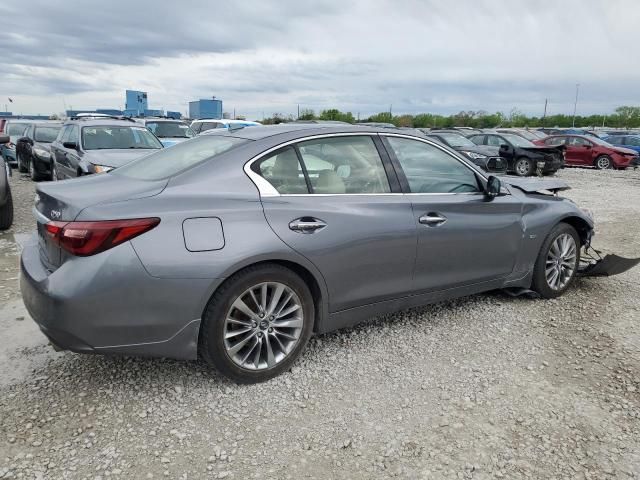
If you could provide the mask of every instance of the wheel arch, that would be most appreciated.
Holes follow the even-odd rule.
[[[208,304],[215,292],[223,286],[230,277],[247,268],[270,264],[275,265],[279,265],[290,270],[300,277],[308,286],[314,302],[314,311],[315,315],[313,332],[322,331],[322,324],[325,323],[329,310],[328,305],[328,291],[324,279],[319,271],[312,270],[313,266],[304,265],[300,262],[289,258],[275,257],[273,258],[256,259],[236,265],[225,272],[223,281],[218,284],[209,292],[201,312],[201,317],[203,316]]]
[[[583,246],[588,244],[590,242],[593,232],[593,227],[584,219],[578,216],[573,215],[562,218],[559,223],[566,223],[570,225],[575,228],[580,238],[581,243]]]

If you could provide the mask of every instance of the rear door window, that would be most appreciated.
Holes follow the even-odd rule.
[[[566,138],[567,137],[559,136],[558,137],[554,137],[548,138],[544,141],[545,145],[554,146],[562,145],[565,144]]]
[[[252,169],[266,180],[281,194],[305,194],[309,193],[308,185],[296,152],[295,147],[288,147],[279,150],[252,165]]]
[[[323,138],[301,142],[298,146],[302,159],[308,173],[313,194],[367,194],[390,193],[390,185],[382,161],[372,138],[368,136],[354,136]]]

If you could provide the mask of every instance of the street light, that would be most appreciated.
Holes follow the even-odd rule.
[[[577,107],[579,88],[580,83],[577,83],[576,86],[576,91],[574,107],[573,118],[572,124],[572,128],[575,128],[575,120]]]

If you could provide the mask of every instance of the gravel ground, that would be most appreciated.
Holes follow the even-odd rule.
[[[16,282],[18,254],[15,238],[32,229],[33,184],[16,175],[12,180],[17,207],[15,229],[0,236],[0,374],[0,477],[65,479],[158,478],[187,479],[210,478],[452,478],[479,479],[498,478],[591,479],[640,477],[640,299],[636,293],[640,267],[614,278],[582,279],[563,298],[551,301],[512,298],[497,292],[388,315],[359,327],[315,338],[292,371],[265,384],[244,387],[231,384],[199,364],[134,358],[110,358],[52,352],[22,307]],[[567,195],[594,211],[597,223],[596,247],[630,256],[640,256],[640,171],[606,172],[573,169],[558,174],[575,188]]]

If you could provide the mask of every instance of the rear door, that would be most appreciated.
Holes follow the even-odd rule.
[[[521,244],[523,232],[521,221],[522,204],[516,197],[505,195],[489,199],[484,195],[481,180],[478,173],[440,146],[414,138],[393,134],[382,134],[398,172],[401,184],[411,200],[414,220],[418,232],[417,255],[414,276],[414,291],[425,292],[460,287],[503,279],[512,273]]]
[[[324,277],[329,291],[330,312],[334,312],[408,294],[412,287],[412,273],[416,251],[416,228],[410,204],[399,191],[399,184],[378,137],[368,134],[333,134],[300,141],[280,149],[253,163],[252,170],[268,181],[275,190],[273,195],[261,195],[267,221],[279,237],[288,245],[314,263]]]

